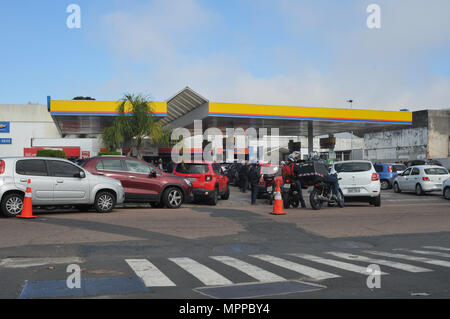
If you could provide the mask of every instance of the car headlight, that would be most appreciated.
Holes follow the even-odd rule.
[[[191,185],[192,184],[190,180],[186,179],[184,179],[185,183],[189,185],[190,187]]]

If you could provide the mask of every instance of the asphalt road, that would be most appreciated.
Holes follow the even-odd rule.
[[[272,208],[259,199],[257,206],[250,206],[250,193],[243,194],[233,187],[231,197],[214,207],[203,204],[188,204],[177,210],[155,209],[145,206],[127,205],[108,214],[70,211],[38,211],[36,220],[0,219],[0,298],[156,298],[160,299],[239,298],[450,298],[450,203],[437,193],[418,197],[413,194],[398,194],[388,191],[382,193],[382,206],[378,208],[362,203],[350,203],[344,208],[324,208],[317,212],[309,208],[284,210],[288,214],[280,216],[271,215]],[[80,267],[81,289],[68,289],[66,284],[69,274],[67,267],[74,264]],[[383,275],[368,277],[367,265],[378,265]]]

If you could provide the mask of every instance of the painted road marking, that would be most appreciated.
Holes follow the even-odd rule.
[[[450,267],[450,262],[422,257],[410,256],[412,255],[396,254],[383,252],[373,251],[364,251],[367,253],[388,257],[396,258],[414,261],[422,262],[435,265],[447,267]]]
[[[51,264],[76,264],[83,263],[84,259],[77,257],[56,257],[54,258],[8,258],[0,260],[0,267],[9,268],[25,268],[30,267],[41,266]]]
[[[152,263],[145,259],[124,259],[136,274],[137,276],[141,278],[144,283],[146,287],[158,287],[177,286],[173,282],[156,267]]]
[[[237,269],[240,271],[261,282],[270,282],[287,281],[284,278],[263,269],[248,263],[232,257],[226,256],[213,256],[209,257],[215,260]]]
[[[231,281],[206,266],[201,264],[190,258],[168,258],[173,262],[194,276],[206,285],[229,285],[233,284]]]
[[[329,259],[307,254],[288,254],[290,255],[301,258],[311,261],[323,264],[342,269],[366,275],[368,275],[367,267],[363,267],[348,263]],[[380,275],[384,275],[388,273],[380,272]]]
[[[428,251],[417,250],[413,250],[399,248],[393,250],[398,250],[410,252],[418,254],[429,255],[441,257],[448,258],[450,257],[450,254],[440,252]]]
[[[270,263],[290,270],[307,276],[317,280],[320,280],[339,277],[341,276],[330,273],[322,271],[287,260],[269,255],[260,254],[258,255],[252,255],[250,256]]]
[[[423,248],[431,249],[440,250],[446,251],[450,251],[450,248],[443,247],[437,246],[423,246]]]
[[[345,259],[365,262],[377,264],[384,265],[409,272],[417,273],[420,272],[429,272],[433,270],[424,268],[411,265],[398,262],[390,261],[382,259],[371,258],[363,256],[357,255],[338,252],[326,252],[329,254]]]

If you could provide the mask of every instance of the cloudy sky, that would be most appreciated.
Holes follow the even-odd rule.
[[[165,100],[187,85],[211,101],[304,106],[348,107],[347,99],[354,99],[353,108],[395,110],[406,108],[413,110],[429,108],[450,108],[450,1],[446,0],[360,0],[160,0],[68,0],[4,0],[0,7],[0,104],[37,102],[45,105],[47,94],[54,99],[69,99],[79,95],[94,97],[98,100],[117,100],[125,93],[143,93],[155,100]],[[81,7],[81,29],[69,29],[65,23],[69,15],[65,10],[72,3]],[[381,29],[367,28],[367,7],[374,2],[381,8]]]

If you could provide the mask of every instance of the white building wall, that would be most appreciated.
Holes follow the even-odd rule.
[[[5,122],[10,122],[10,133],[0,133],[0,138],[12,138],[12,145],[0,145],[0,156],[23,156],[23,149],[30,147],[32,138],[59,138],[61,137],[57,128],[45,105],[40,105],[28,104],[22,105],[0,104],[0,121]]]

